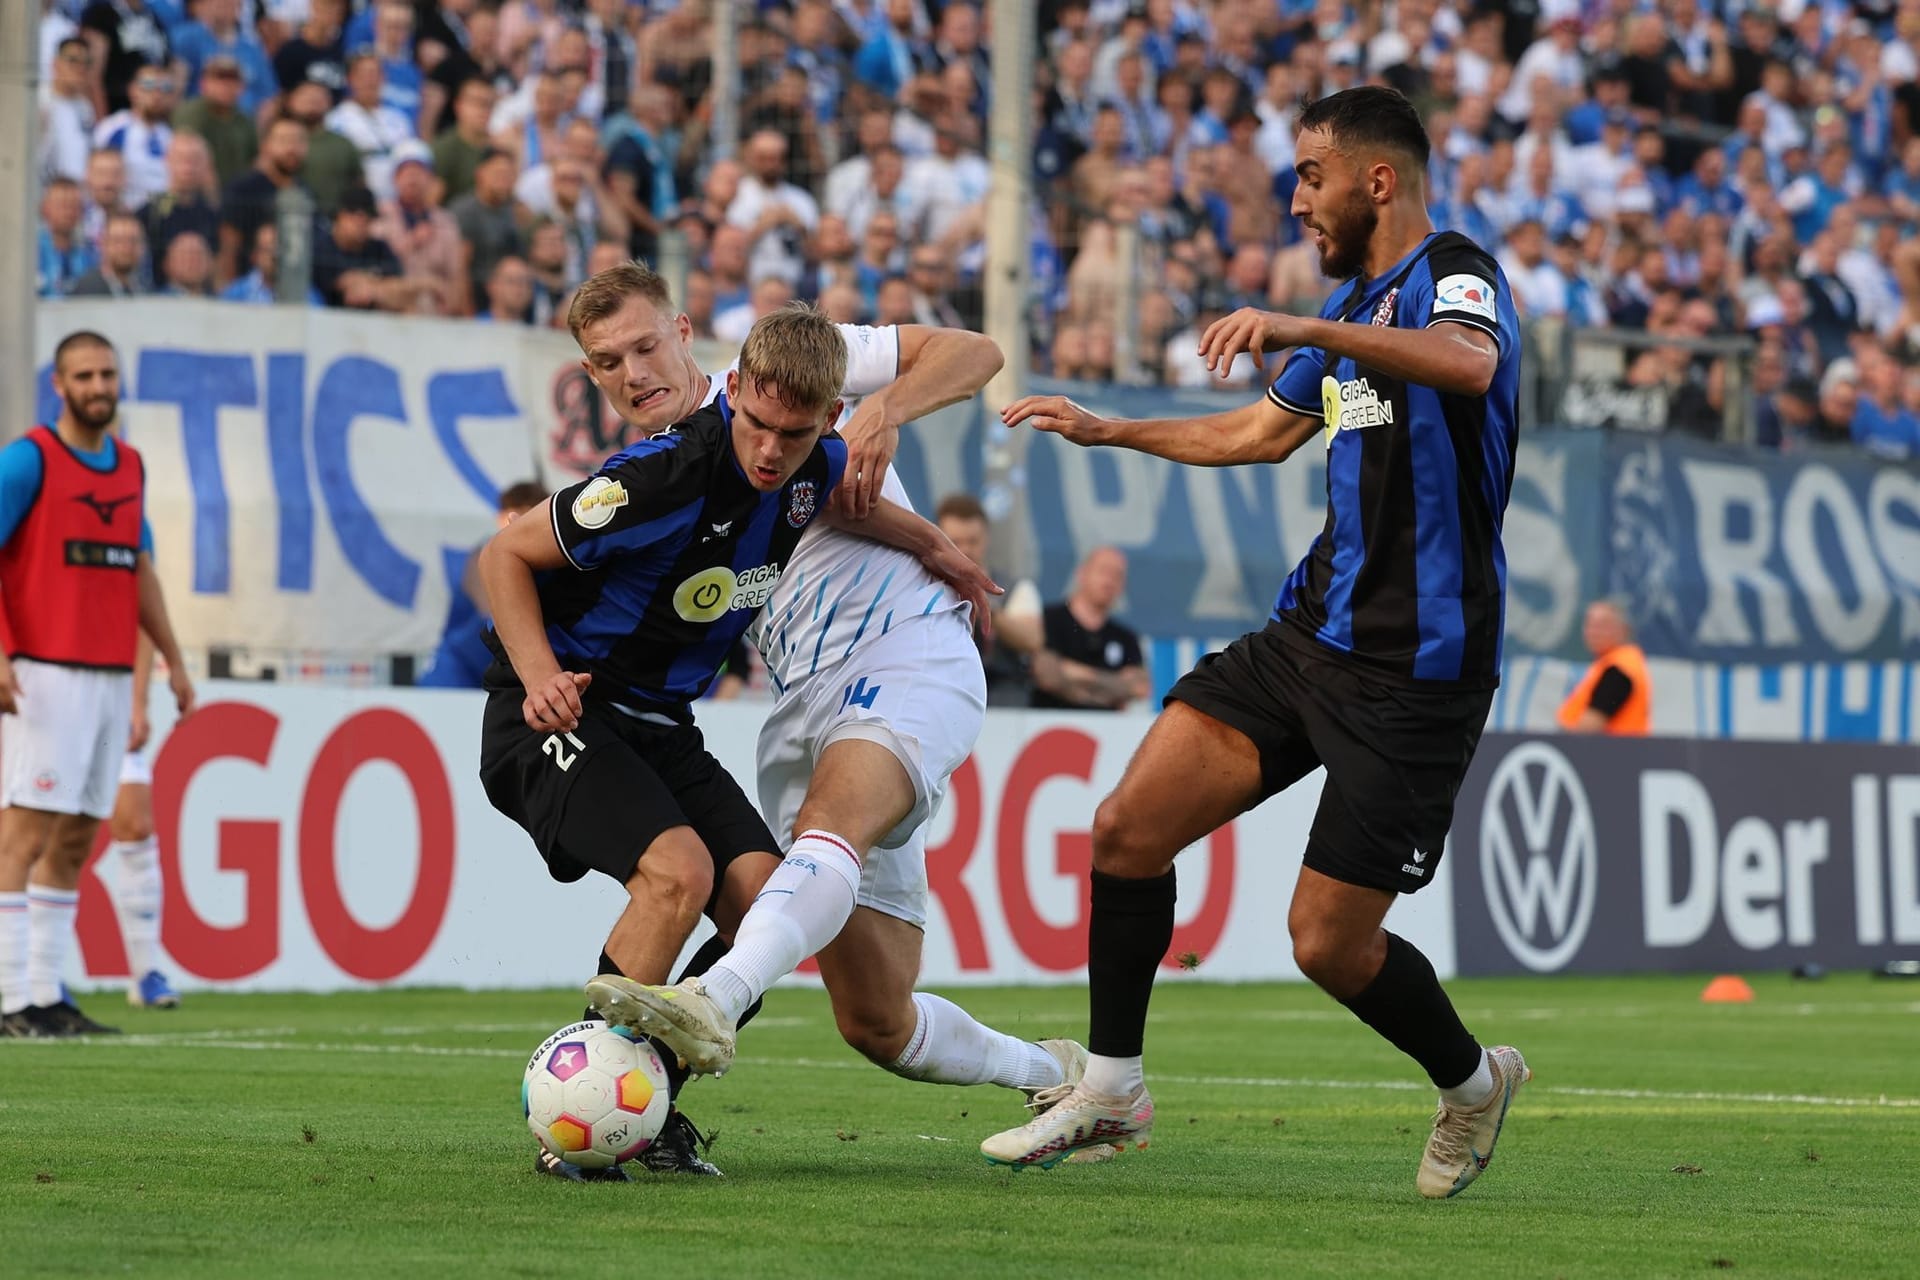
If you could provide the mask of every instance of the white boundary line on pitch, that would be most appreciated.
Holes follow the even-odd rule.
[[[519,1059],[526,1056],[521,1050],[480,1047],[326,1042],[303,1042],[296,1039],[254,1040],[187,1038],[195,1033],[177,1035],[131,1035],[22,1042],[49,1045],[99,1045],[211,1049],[225,1051],[320,1053]],[[1561,1085],[1535,1085],[1531,1093],[1632,1101],[1709,1102],[1764,1106],[1796,1106],[1854,1108],[1920,1109],[1920,1098],[1887,1097],[1842,1097],[1806,1094],[1652,1090]],[[1276,1077],[1155,1075],[1156,1082],[1217,1087],[1300,1088],[1331,1090],[1368,1090],[1431,1093],[1431,1085],[1410,1081],[1366,1081]],[[739,1063],[758,1067],[870,1072],[876,1069],[868,1063],[804,1058],[742,1058]]]

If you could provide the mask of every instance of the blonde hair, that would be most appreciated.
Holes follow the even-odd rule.
[[[629,260],[599,272],[585,280],[576,291],[568,310],[567,324],[577,343],[584,328],[615,314],[635,295],[642,296],[664,313],[674,314],[672,294],[664,278],[643,262]]]
[[[783,405],[799,411],[824,415],[842,395],[848,359],[845,343],[836,325],[821,311],[808,303],[791,303],[755,321],[741,349],[737,365],[740,378],[763,393],[774,395]]]

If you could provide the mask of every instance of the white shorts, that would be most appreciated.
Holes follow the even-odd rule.
[[[153,781],[152,766],[146,749],[126,751],[121,764],[118,781],[120,786],[133,785],[151,786]]]
[[[985,680],[964,609],[911,618],[856,651],[848,660],[795,682],[777,702],[759,735],[757,769],[761,808],[784,846],[789,843],[818,758],[832,742],[859,738],[888,748],[904,766],[915,787],[916,803],[909,815],[880,841],[865,860],[856,903],[924,928],[927,908],[926,825],[944,797],[948,779],[972,752],[985,718]]]
[[[23,658],[12,662],[20,692],[19,714],[0,717],[0,805],[104,818],[112,814],[130,731],[132,691],[132,673],[47,664]]]

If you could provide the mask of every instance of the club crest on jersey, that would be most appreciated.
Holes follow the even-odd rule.
[[[795,528],[804,527],[813,516],[817,501],[817,482],[810,480],[802,480],[793,484],[789,492],[789,507],[786,517],[788,523]]]
[[[1390,327],[1393,323],[1393,317],[1399,289],[1396,287],[1389,290],[1376,307],[1371,320],[1372,327]]]
[[[1490,322],[1497,320],[1493,286],[1482,278],[1468,274],[1456,274],[1443,279],[1436,284],[1434,310],[1436,314],[1446,311],[1463,312],[1478,316]]]
[[[731,567],[720,566],[703,570],[682,582],[673,595],[674,610],[683,620],[698,624],[711,624],[733,610],[757,610],[762,606],[778,584],[782,570],[778,565],[763,565],[735,573]]]
[[[606,476],[597,476],[587,482],[571,504],[571,512],[574,520],[579,527],[590,530],[602,528],[610,522],[619,509],[627,504],[628,496],[621,482]]]

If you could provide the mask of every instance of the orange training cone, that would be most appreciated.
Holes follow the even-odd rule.
[[[1711,1003],[1744,1003],[1753,1001],[1754,993],[1748,982],[1736,975],[1721,975],[1712,979],[1702,992],[1701,1001]]]

